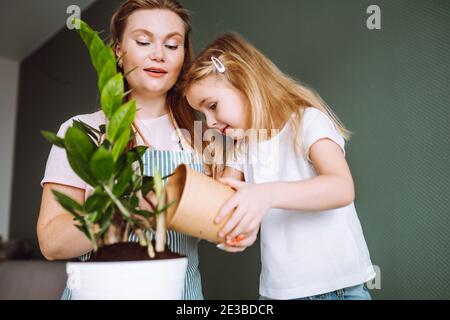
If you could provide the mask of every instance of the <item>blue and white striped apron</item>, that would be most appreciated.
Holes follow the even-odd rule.
[[[187,270],[182,297],[183,300],[202,300],[203,298],[201,283],[201,278],[199,270],[198,247],[199,239],[195,238],[171,230],[167,230],[167,245],[172,252],[178,253],[187,256],[188,260]],[[148,176],[153,176],[153,168],[157,167],[163,177],[171,174],[180,164],[185,163],[195,170],[200,172],[204,172],[203,163],[201,157],[190,152],[184,151],[147,150],[143,157],[144,170],[144,174]],[[63,294],[62,300],[71,300],[71,291],[66,287]],[[129,242],[138,242],[138,238],[132,233],[129,238]],[[89,259],[90,253],[80,257],[81,262]],[[154,238],[152,233],[151,238]]]

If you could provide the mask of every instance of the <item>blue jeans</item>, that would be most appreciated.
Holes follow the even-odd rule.
[[[372,300],[368,289],[365,284],[361,284],[356,286],[346,288],[323,294],[308,297],[293,299],[290,300]],[[269,297],[260,296],[260,300],[271,300]]]

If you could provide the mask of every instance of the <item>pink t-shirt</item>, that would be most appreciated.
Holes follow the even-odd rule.
[[[41,187],[46,183],[55,183],[74,187],[86,190],[86,199],[92,191],[92,187],[86,184],[72,169],[68,161],[65,150],[56,146],[52,146],[47,162],[44,177],[41,183]],[[181,149],[179,145],[175,129],[170,119],[169,113],[157,118],[137,120],[135,121],[147,141],[156,149],[161,150],[180,151]],[[66,131],[71,126],[74,119],[79,120],[95,128],[105,123],[105,116],[102,110],[94,113],[75,116],[64,122],[58,131],[57,136],[64,137]],[[138,139],[139,145],[144,143]]]

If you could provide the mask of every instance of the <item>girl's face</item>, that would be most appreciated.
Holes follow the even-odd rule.
[[[122,63],[125,74],[135,68],[126,78],[130,86],[134,90],[133,93],[153,96],[165,94],[173,87],[177,80],[181,71],[184,61],[185,51],[184,47],[185,29],[182,19],[176,14],[168,10],[150,9],[138,10],[128,17],[127,22],[121,42],[117,48],[116,53],[119,58],[123,55]]]
[[[227,81],[214,76],[208,76],[203,80],[193,83],[186,92],[186,97],[190,106],[204,114],[206,118],[207,127],[216,129],[222,133],[235,139],[241,139],[242,132],[238,132],[237,129],[248,130],[251,124],[248,100],[242,92],[234,87]]]

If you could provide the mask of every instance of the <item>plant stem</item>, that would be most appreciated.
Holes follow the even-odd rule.
[[[166,239],[166,229],[165,213],[159,213],[156,217],[156,231],[155,235],[156,247],[156,252],[163,252],[165,251]],[[163,199],[165,198],[165,194],[162,190],[162,192],[160,192],[157,206],[157,210],[158,212],[164,207],[164,203]]]
[[[129,234],[131,227],[130,221],[129,223],[127,220],[126,225],[123,235],[122,240],[122,242],[127,242],[128,240]]]
[[[155,252],[151,241],[148,242],[147,250],[149,257],[153,259],[154,257],[155,259],[156,254],[155,256]]]
[[[93,228],[93,224],[88,221],[85,219],[86,226],[89,234],[89,239],[90,239],[93,246],[93,251],[96,252],[98,251],[98,246],[95,235],[94,234]]]
[[[149,242],[146,238],[146,236],[142,230],[141,229],[137,229],[134,231],[137,236],[138,237],[140,246],[147,246]]]
[[[119,210],[120,210],[125,217],[129,218],[131,217],[131,213],[129,212],[127,208],[126,209],[118,198],[114,195],[112,191],[109,187],[105,185],[104,188],[106,192],[110,197]]]
[[[156,232],[155,236],[156,246],[156,252],[164,252],[165,248],[166,234],[166,230],[165,215],[163,214],[158,214],[156,217]]]

